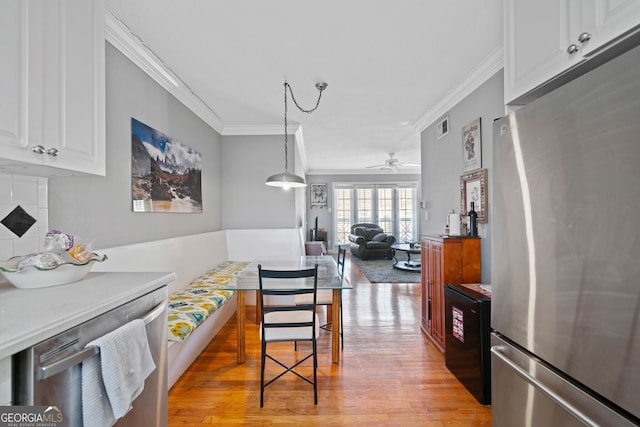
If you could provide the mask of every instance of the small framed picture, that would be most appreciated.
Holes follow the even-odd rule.
[[[437,123],[436,128],[436,137],[438,141],[440,139],[449,133],[449,120],[448,115],[441,120],[441,121]]]
[[[474,204],[474,209],[477,214],[477,223],[488,223],[488,206],[487,202],[488,198],[487,189],[487,169],[482,169],[462,175],[460,180],[461,196],[461,203],[460,210],[461,214],[466,215],[470,211],[472,201]]]
[[[327,208],[327,184],[310,184],[310,202],[311,208]]]
[[[478,118],[462,128],[463,171],[466,172],[482,168],[481,156],[482,152],[481,129],[481,119]]]

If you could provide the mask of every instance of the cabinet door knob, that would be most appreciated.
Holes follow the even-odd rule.
[[[46,150],[45,149],[42,145],[35,145],[37,146],[33,146],[31,149],[34,153],[41,154],[45,153]]]
[[[577,51],[578,53],[579,48],[576,44],[572,44],[568,46],[567,51],[568,54],[575,54]]]
[[[579,35],[578,40],[580,43],[584,43],[590,40],[592,36],[591,34],[587,32],[584,32]]]
[[[46,153],[51,156],[54,157],[58,156],[59,152],[58,149],[54,148],[50,148],[46,150]]]

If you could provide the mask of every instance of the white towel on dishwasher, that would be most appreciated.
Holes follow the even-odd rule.
[[[82,361],[82,395],[83,427],[99,427],[112,426],[116,421],[103,383],[100,362],[100,355],[98,354]]]
[[[99,354],[91,358],[83,363],[82,385],[83,415],[85,426],[94,425],[113,425],[116,420],[124,416],[132,407],[132,402],[140,395],[144,388],[144,381],[156,367],[149,348],[144,321],[137,319],[89,343],[87,347],[94,346],[99,348]]]

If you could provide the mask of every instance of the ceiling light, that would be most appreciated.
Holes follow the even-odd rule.
[[[316,104],[312,109],[306,110],[299,106],[294,96],[291,86],[285,80],[284,85],[284,145],[285,171],[268,177],[265,183],[266,185],[288,189],[292,187],[305,187],[306,185],[304,178],[288,172],[288,142],[287,119],[288,104],[287,101],[287,88],[291,94],[292,99],[299,110],[306,113],[311,113],[317,109],[319,105],[322,96],[322,92],[327,88],[328,84],[324,82],[320,82],[315,85],[319,91],[319,95]]]

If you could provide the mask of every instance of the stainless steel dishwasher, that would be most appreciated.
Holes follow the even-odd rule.
[[[82,400],[81,371],[82,361],[96,354],[98,350],[93,347],[85,348],[86,344],[106,334],[135,319],[144,319],[149,346],[156,368],[146,380],[143,393],[134,400],[132,410],[117,422],[115,426],[166,426],[168,421],[167,406],[167,286],[156,290],[48,339],[13,356],[14,405],[40,405],[57,406],[65,418],[65,426],[82,426]]]

